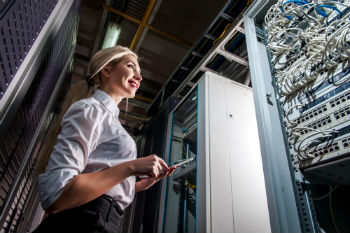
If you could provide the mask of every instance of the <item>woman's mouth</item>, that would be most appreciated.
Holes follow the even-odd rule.
[[[128,81],[131,86],[135,88],[138,88],[139,84],[135,81],[131,80],[129,81]]]

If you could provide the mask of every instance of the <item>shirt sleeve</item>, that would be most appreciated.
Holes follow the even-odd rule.
[[[80,101],[72,105],[67,112],[64,117],[61,124],[61,130],[47,165],[45,173],[41,174],[38,179],[40,200],[41,200],[42,206],[45,209],[54,203],[62,193],[65,187],[73,177],[77,175],[83,171],[87,163],[88,157],[91,152],[97,148],[102,125],[100,122],[102,117],[102,111],[93,106]]]

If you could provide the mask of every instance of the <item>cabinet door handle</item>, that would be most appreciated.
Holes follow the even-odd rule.
[[[266,97],[267,103],[273,106],[273,102],[271,100],[272,94],[270,93],[266,93]]]

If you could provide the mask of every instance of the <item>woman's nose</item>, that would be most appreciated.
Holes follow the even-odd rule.
[[[140,81],[142,80],[142,77],[140,73],[139,72],[135,72],[135,74],[134,75],[137,80]]]

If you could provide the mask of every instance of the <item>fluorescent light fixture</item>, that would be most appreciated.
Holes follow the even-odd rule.
[[[102,49],[112,47],[116,45],[120,34],[121,33],[121,29],[117,24],[113,22],[109,22],[108,25],[104,38],[102,46]]]

